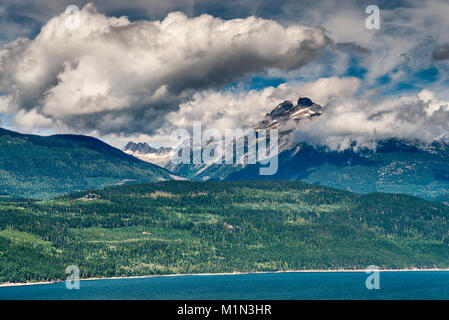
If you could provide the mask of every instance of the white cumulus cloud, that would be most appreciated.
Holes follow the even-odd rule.
[[[308,97],[317,103],[324,105],[332,100],[352,97],[361,88],[361,80],[354,77],[329,77],[306,83],[298,84],[283,83],[276,87],[268,87],[261,89],[247,90],[238,88],[222,91],[206,90],[194,95],[192,99],[179,105],[179,110],[168,113],[165,118],[163,127],[157,130],[153,136],[145,141],[159,143],[163,141],[169,141],[169,137],[173,129],[181,128],[191,130],[193,121],[200,121],[204,129],[211,128],[216,129],[224,133],[226,129],[232,129],[237,128],[246,129],[254,127],[268,113],[279,104],[286,100],[296,103],[299,97]]]
[[[97,12],[93,4],[88,4],[81,10],[79,29],[66,28],[67,17],[64,13],[49,20],[34,39],[18,39],[0,47],[0,92],[3,102],[8,102],[7,106],[1,106],[2,112],[16,115],[12,122],[17,125],[32,126],[32,120],[36,119],[35,127],[52,125],[71,130],[89,133],[127,135],[139,133],[152,133],[161,126],[167,113],[178,110],[179,104],[189,100],[195,92],[217,88],[230,83],[245,75],[263,72],[269,68],[292,70],[299,68],[317,56],[330,41],[323,29],[292,25],[285,27],[274,21],[251,17],[240,19],[224,20],[207,15],[190,18],[180,12],[173,12],[161,21],[139,21],[131,22],[125,17],[109,17]]]
[[[349,148],[356,142],[356,148],[375,148],[377,141],[384,139],[395,138],[409,140],[418,140],[425,143],[430,143],[437,139],[443,138],[447,139],[449,132],[449,102],[439,100],[434,93],[428,90],[424,90],[415,95],[387,98],[375,103],[363,96],[331,99],[325,106],[323,114],[312,121],[306,123],[295,131],[295,137],[297,141],[303,141],[317,145],[324,145],[335,150],[343,150]]]

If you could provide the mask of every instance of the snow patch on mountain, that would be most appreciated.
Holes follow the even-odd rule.
[[[174,154],[174,150],[169,147],[165,147],[155,148],[150,146],[146,143],[140,143],[129,142],[123,149],[124,152],[133,156],[141,160],[158,165],[162,167],[165,167],[169,161],[170,161]]]

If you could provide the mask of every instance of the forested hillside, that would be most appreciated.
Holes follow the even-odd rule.
[[[139,160],[97,139],[88,136],[70,135],[57,135],[46,137],[22,134],[0,128],[0,195],[7,195],[38,198],[49,198],[60,194],[129,182],[151,182],[171,179],[168,171],[159,167]]]
[[[105,276],[124,276],[153,274],[283,270],[292,269],[313,269],[364,268],[371,265],[387,268],[415,267],[420,268],[449,267],[449,207],[409,196],[377,193],[362,195],[294,181],[209,182],[170,181],[161,183],[128,185],[76,193],[49,201],[43,201],[0,198],[0,282],[19,282],[41,280],[65,279],[65,268],[69,265],[78,265],[83,278]]]

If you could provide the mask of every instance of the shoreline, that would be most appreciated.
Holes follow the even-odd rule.
[[[153,275],[131,276],[98,277],[80,279],[80,281],[108,280],[127,279],[137,279],[161,277],[169,277],[192,276],[211,276],[234,275],[264,274],[294,273],[330,273],[353,272],[366,272],[370,269],[325,269],[327,270],[319,269],[310,269],[308,270],[294,270],[272,271],[237,272],[221,273],[209,273],[187,274],[167,274]],[[27,286],[52,284],[64,282],[66,280],[56,280],[52,281],[27,282],[23,283],[0,283],[0,288],[5,287]],[[449,271],[449,268],[426,268],[424,269],[414,268],[408,269],[379,269],[378,272],[410,272]]]

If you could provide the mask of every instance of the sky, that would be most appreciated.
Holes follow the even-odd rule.
[[[168,145],[170,133],[177,128],[191,129],[193,121],[202,121],[203,127],[221,130],[252,127],[268,112],[284,100],[296,101],[300,96],[306,96],[324,107],[323,115],[298,129],[294,138],[343,151],[355,143],[360,147],[369,146],[373,139],[391,138],[419,139],[425,142],[446,138],[449,128],[449,1],[436,0],[420,1],[404,1],[240,0],[218,1],[175,0],[157,1],[59,1],[3,0],[0,4],[0,126],[21,132],[38,134],[71,133],[93,135],[121,149],[128,141],[147,142],[155,146]],[[379,29],[367,29],[366,22],[373,11],[365,11],[370,4],[379,7]],[[77,6],[80,10],[77,21],[65,11],[68,6]]]

